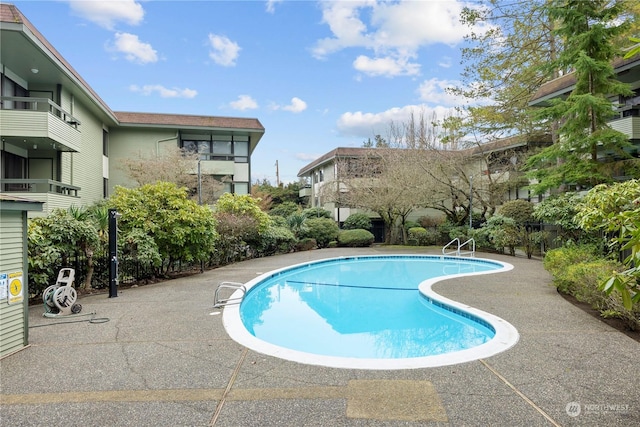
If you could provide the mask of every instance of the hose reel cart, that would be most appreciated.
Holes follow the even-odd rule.
[[[46,288],[43,293],[43,297],[45,312],[43,315],[46,317],[53,317],[77,314],[81,312],[82,308],[81,304],[76,304],[77,298],[77,293],[74,287],[75,270],[71,268],[62,268],[59,272],[56,284]]]

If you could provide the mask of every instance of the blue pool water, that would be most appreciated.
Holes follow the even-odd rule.
[[[249,289],[240,306],[239,312],[242,323],[248,332],[256,338],[281,348],[323,356],[365,359],[396,359],[419,358],[467,350],[489,342],[496,334],[495,327],[481,317],[457,307],[435,300],[419,291],[419,285],[426,280],[444,276],[478,274],[504,269],[504,264],[484,260],[433,256],[386,256],[341,258],[303,265],[269,275]]]

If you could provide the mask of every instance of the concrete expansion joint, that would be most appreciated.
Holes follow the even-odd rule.
[[[209,424],[211,426],[215,425],[219,417],[226,400],[227,396],[231,390],[248,352],[248,348],[244,348],[242,353],[234,370],[232,374],[225,390],[220,400],[219,401],[215,411]]]
[[[537,405],[523,393],[512,384],[502,375],[493,367],[484,360],[480,358],[479,362],[487,368],[491,372],[496,376],[516,394],[551,423],[554,427],[561,427],[561,425],[557,422],[548,414],[541,408]]]

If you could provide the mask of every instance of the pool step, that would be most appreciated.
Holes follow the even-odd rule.
[[[215,292],[214,297],[214,308],[220,308],[228,304],[240,303],[246,293],[246,289],[244,284],[235,282],[230,282],[221,282],[218,286]],[[232,295],[226,298],[221,297],[220,293],[222,289],[233,290]],[[239,290],[241,291],[241,295],[234,297],[232,296]]]

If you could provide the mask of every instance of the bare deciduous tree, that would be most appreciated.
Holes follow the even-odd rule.
[[[198,153],[186,151],[177,147],[166,148],[158,157],[147,157],[140,151],[136,157],[123,159],[120,166],[130,178],[140,186],[160,182],[171,182],[188,189],[190,197],[194,200],[198,199],[198,190],[201,189],[201,202],[207,204],[211,204],[220,196],[224,187],[224,179],[216,180],[212,175],[200,174],[201,182],[199,186],[197,168],[199,157]]]

